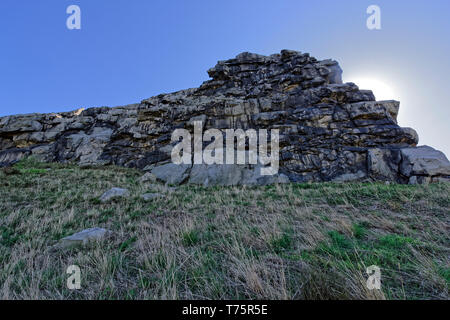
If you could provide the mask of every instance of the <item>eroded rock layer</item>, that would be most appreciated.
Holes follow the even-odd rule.
[[[231,184],[284,182],[288,178],[293,182],[324,181],[381,180],[405,183],[418,183],[449,179],[450,165],[444,154],[429,147],[416,147],[419,138],[413,129],[400,127],[397,123],[399,101],[376,101],[372,91],[361,90],[353,83],[342,83],[342,71],[335,60],[320,60],[295,51],[284,50],[279,54],[265,56],[249,53],[241,53],[234,59],[220,62],[207,72],[212,77],[198,88],[155,96],[136,104],[113,108],[103,107],[64,113],[19,115],[0,118],[0,166],[8,165],[30,155],[49,162],[75,162],[81,164],[112,164],[155,171],[159,179],[179,183],[189,181],[202,184]],[[257,177],[247,172],[252,166],[207,167],[208,173],[196,167],[186,166],[174,169],[170,158],[172,132],[177,128],[185,128],[191,131],[195,120],[204,122],[204,129],[280,129],[280,175],[272,179]]]

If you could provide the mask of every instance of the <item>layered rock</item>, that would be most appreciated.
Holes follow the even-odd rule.
[[[233,184],[284,182],[378,180],[406,183],[441,181],[450,178],[450,165],[445,155],[429,147],[416,147],[419,138],[413,129],[400,127],[397,123],[399,101],[376,101],[372,91],[361,90],[353,83],[342,83],[342,71],[337,62],[332,60],[320,60],[295,51],[284,50],[279,54],[265,56],[249,53],[241,53],[234,59],[220,62],[207,72],[212,77],[198,88],[155,96],[133,105],[111,108],[103,107],[64,113],[20,115],[0,118],[0,166],[8,165],[32,154],[43,161],[74,162],[81,164],[111,164],[150,170],[161,180],[172,183]],[[233,165],[229,167],[175,166],[171,161],[171,134],[177,128],[185,128],[192,131],[193,121],[202,121],[205,129],[280,129],[280,175],[270,178],[257,176],[256,167]]]

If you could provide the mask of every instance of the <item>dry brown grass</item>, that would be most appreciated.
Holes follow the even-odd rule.
[[[409,186],[374,184],[296,184],[261,187],[226,187],[205,189],[201,187],[183,186],[173,191],[165,186],[138,183],[141,173],[135,170],[111,167],[81,169],[71,165],[41,164],[29,160],[14,166],[20,172],[12,175],[0,174],[0,299],[448,299],[449,264],[449,185]],[[96,225],[112,230],[115,234],[110,240],[87,247],[69,250],[51,250],[51,246],[63,237]],[[365,269],[374,263],[382,269],[382,290],[367,290]],[[98,197],[111,187],[128,188],[133,196],[107,204],[100,204]],[[80,266],[82,274],[82,289],[73,291],[66,288],[66,268],[73,264]],[[164,197],[147,203],[140,199],[140,195],[151,191],[163,193]]]

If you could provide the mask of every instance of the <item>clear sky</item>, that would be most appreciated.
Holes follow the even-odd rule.
[[[0,116],[21,113],[70,111],[81,107],[114,106],[134,103],[154,95],[198,86],[209,77],[205,71],[215,65],[217,61],[231,58],[244,51],[266,54],[276,53],[285,48],[306,52],[320,59],[331,58],[339,61],[344,71],[344,81],[367,79],[381,82],[390,89],[392,98],[402,101],[398,124],[415,128],[420,135],[420,144],[428,144],[443,151],[450,157],[449,121],[450,117],[450,1],[446,0],[341,0],[295,0],[289,1],[237,0],[173,1],[167,0],[0,0]],[[66,26],[66,8],[73,3],[81,7],[81,30],[68,30]],[[374,3],[381,8],[381,30],[368,30],[366,26],[366,8]],[[382,89],[369,88],[384,99]]]

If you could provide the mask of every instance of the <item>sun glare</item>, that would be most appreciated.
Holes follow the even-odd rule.
[[[347,81],[348,82],[352,82],[356,84],[361,90],[372,90],[377,100],[388,100],[397,99],[397,98],[393,91],[392,87],[381,81],[377,79],[369,78],[355,78]]]

